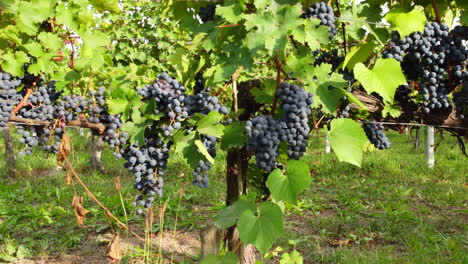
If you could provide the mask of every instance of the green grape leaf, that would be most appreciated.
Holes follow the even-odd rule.
[[[146,122],[138,124],[136,124],[133,122],[125,122],[123,126],[122,125],[122,130],[126,132],[130,135],[130,143],[134,144],[133,143],[137,142],[141,145],[144,143],[145,133],[146,128],[152,125],[154,123],[150,121],[146,121]]]
[[[83,41],[83,47],[81,51],[80,50],[80,55],[84,57],[93,57],[93,60],[96,60],[95,56],[100,53],[96,52],[97,47],[98,48],[107,45],[110,41],[109,36],[107,36],[104,32],[88,29],[90,30],[85,31],[80,34]]]
[[[394,118],[395,118],[401,115],[402,112],[400,107],[398,105],[394,105],[386,104],[385,106],[384,104],[384,109],[382,111],[382,117],[385,117],[390,116]]]
[[[22,41],[20,37],[19,36],[19,32],[18,27],[17,27],[13,25],[8,25],[0,31],[0,39],[3,38],[7,40],[9,40],[15,43],[16,44],[21,45]]]
[[[276,80],[270,79],[266,79],[262,81],[263,87],[263,89],[259,89],[258,87],[254,87],[254,88],[250,90],[251,94],[255,97],[255,101],[256,101],[261,104],[272,104],[276,87]]]
[[[255,6],[257,10],[265,10],[267,6],[270,6],[276,3],[275,2],[274,0],[255,0],[254,3]],[[278,7],[273,7],[276,8]]]
[[[2,68],[5,72],[10,73],[11,75],[19,77],[19,76],[23,76],[24,74],[23,64],[29,61],[27,54],[21,51],[15,51],[17,52],[3,54],[1,59],[3,60],[1,64]]]
[[[199,161],[204,159],[204,155],[199,150],[195,142],[194,136],[195,138],[196,133],[192,132],[192,133],[188,135],[187,134],[185,138],[184,135],[179,135],[178,140],[176,147],[176,151],[183,153],[183,157],[190,166],[193,169],[197,167],[199,163]]]
[[[63,2],[61,2],[56,8],[56,16],[55,18],[59,24],[63,24],[67,26],[76,31],[79,31],[79,24],[75,16],[78,12],[79,8],[75,6],[68,6]]]
[[[60,38],[56,35],[52,33],[46,32],[42,32],[38,35],[38,39],[43,43],[44,47],[50,50],[54,51],[60,49],[62,46],[62,39]]]
[[[264,255],[270,247],[271,247],[275,240],[283,234],[283,216],[281,208],[277,205],[271,202],[263,202],[256,211],[250,210],[245,211],[239,216],[237,227],[241,241],[245,244],[253,244]]]
[[[301,255],[298,251],[294,250],[291,254],[287,253],[284,253],[280,261],[280,264],[303,264],[303,259]]]
[[[100,11],[109,11],[113,13],[120,13],[121,11],[118,5],[119,0],[89,0],[90,3]]]
[[[230,227],[236,224],[238,218],[244,211],[249,210],[254,211],[256,210],[256,206],[254,202],[242,199],[239,199],[229,206],[220,210],[219,213],[214,222],[219,228],[225,229]]]
[[[214,164],[214,159],[213,159],[204,145],[201,140],[195,140],[194,142],[196,146],[197,146],[201,153],[210,163]]]
[[[36,62],[30,65],[29,64],[28,71],[29,73],[37,75],[41,73],[53,73],[55,64],[52,60],[52,58],[56,55],[53,53],[47,53],[42,56],[37,58]]]
[[[388,59],[378,59],[373,69],[371,70],[367,69],[363,63],[357,63],[354,68],[354,73],[357,80],[361,83],[364,88],[369,94],[373,92],[377,92],[387,102],[393,103],[394,96],[395,92],[399,85],[406,84],[406,80],[404,76],[399,62],[392,58]]]
[[[216,15],[218,15],[225,19],[228,22],[233,24],[237,23],[243,19],[244,15],[239,3],[234,2],[230,4],[226,3],[226,4],[227,5],[223,6],[218,5],[216,8]]]
[[[341,118],[339,119],[333,119],[331,123],[331,129],[329,133],[329,140],[333,150],[341,162],[347,162],[355,165],[360,167],[362,159],[363,146],[367,142],[367,138],[364,132],[359,123],[351,119],[345,118]]]
[[[310,19],[304,19],[304,27],[299,27],[293,30],[293,35],[294,39],[298,41],[299,43],[303,44],[307,43],[311,50],[320,49],[321,45],[326,45],[329,41],[329,28],[325,26],[319,26],[320,22],[319,19],[312,18]]]
[[[322,109],[326,112],[335,114],[337,110],[341,100],[344,96],[344,88],[348,86],[347,81],[343,79],[342,75],[334,72],[331,76],[326,79],[321,79],[316,82],[320,83],[316,91],[316,94],[319,100],[314,104],[316,105],[320,103],[324,108]]]
[[[357,45],[351,48],[351,50],[346,54],[345,59],[343,63],[343,69],[348,68],[349,71],[352,71],[356,63],[366,61],[367,59],[372,53],[375,46],[373,42],[370,42],[366,43],[360,43]]]
[[[427,20],[423,9],[416,6],[413,10],[407,13],[400,9],[394,9],[389,12],[385,15],[385,19],[391,24],[391,28],[395,29],[399,32],[401,37],[404,37],[414,32],[419,31],[423,31],[425,24]]]
[[[210,254],[199,263],[201,264],[237,264],[238,262],[238,258],[236,254],[232,252],[228,251],[222,256],[217,256],[213,254]]]
[[[289,5],[282,6],[281,8],[275,9],[271,9],[267,12],[260,10],[257,13],[245,15],[245,27],[249,32],[246,37],[246,45],[250,50],[253,56],[262,51],[266,51],[270,55],[275,52],[282,53],[285,48],[288,41],[288,36],[301,25],[303,20],[300,18],[301,6],[302,5],[298,4],[293,6]],[[272,31],[276,33],[272,35]]]
[[[284,175],[280,169],[276,169],[270,173],[267,180],[266,185],[275,199],[285,201],[293,204],[297,204],[297,198],[299,194],[310,186],[311,180],[309,168],[307,164],[301,161],[289,160],[286,165],[286,175]]]
[[[45,53],[42,47],[39,43],[35,42],[30,42],[32,43],[25,44],[24,46],[27,50],[29,54],[35,57],[39,57],[44,56]]]
[[[18,28],[23,32],[29,35],[34,35],[38,32],[39,24],[53,14],[51,12],[54,10],[51,8],[52,2],[49,0],[36,0],[38,1],[31,2],[21,1],[18,5],[18,13],[19,15],[17,23]]]
[[[210,113],[202,118],[197,124],[197,131],[202,134],[205,134],[217,137],[221,137],[223,135],[224,131],[224,126],[218,123],[222,120],[222,115],[219,113],[215,111],[210,111]]]
[[[233,147],[241,147],[245,145],[246,143],[247,137],[245,133],[245,123],[240,121],[234,121],[234,122],[226,126],[225,127],[224,134],[221,140],[221,149],[226,150]]]
[[[129,105],[129,104],[128,100],[124,99],[114,98],[112,98],[107,100],[109,107],[109,113],[112,114],[118,114],[122,113],[126,110]]]

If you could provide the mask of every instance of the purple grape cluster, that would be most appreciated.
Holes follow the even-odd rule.
[[[324,1],[320,2],[319,2],[312,4],[301,16],[301,18],[318,18],[320,21],[320,25],[322,25],[326,26],[330,28],[330,39],[332,39],[336,34],[337,33],[335,23],[336,22],[333,10],[333,8]]]
[[[374,121],[366,121],[362,123],[362,126],[368,139],[376,148],[381,150],[389,148],[391,144],[385,134],[383,125],[382,124],[378,124]]]
[[[401,39],[395,31],[392,36],[392,41],[389,48],[383,54],[383,58],[393,58],[401,62],[402,67],[409,81],[419,82],[419,93],[423,103],[423,113],[430,113],[432,109],[446,108],[450,107],[448,96],[455,86],[463,83],[467,78],[465,62],[468,56],[468,50],[463,43],[466,39],[466,27],[457,26],[452,31],[443,23],[432,22],[425,25],[423,32],[415,32]],[[450,71],[454,73],[450,77]]]

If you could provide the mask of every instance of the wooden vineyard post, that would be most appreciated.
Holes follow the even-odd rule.
[[[102,162],[101,157],[103,146],[103,136],[99,135],[94,142],[93,146],[92,147],[92,152],[90,158],[91,168],[105,174],[106,173],[105,168]]]
[[[11,127],[7,126],[3,128],[3,132],[5,145],[5,149],[6,167],[7,175],[11,177],[15,177],[16,175],[16,171],[15,167],[16,163],[16,159],[13,146],[13,142],[11,137],[10,128]]]
[[[420,128],[418,128],[420,127],[416,128],[415,137],[413,139],[413,149],[417,150],[419,149],[420,141]]]
[[[425,153],[425,157],[427,164],[429,168],[433,168],[435,163],[434,146],[434,126],[427,126],[426,137]]]
[[[328,130],[326,131],[325,142],[325,153],[331,153],[331,147],[329,139]]]

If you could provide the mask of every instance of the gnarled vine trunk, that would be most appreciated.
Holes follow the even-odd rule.
[[[226,174],[227,188],[226,202],[229,206],[238,199],[241,195],[246,194],[247,182],[248,163],[250,156],[245,147],[230,149],[227,154],[227,170]],[[257,103],[249,91],[255,87],[260,87],[261,83],[260,80],[254,79],[239,84],[238,89],[238,109],[244,109],[243,113],[239,116],[239,121],[244,121],[248,120],[260,109],[261,105]],[[241,264],[251,264],[255,263],[256,257],[256,250],[250,245],[246,248],[240,240],[237,226],[233,226],[226,231],[225,241],[228,246],[228,249],[236,254],[239,258]]]

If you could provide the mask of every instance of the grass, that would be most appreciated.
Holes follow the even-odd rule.
[[[437,137],[436,167],[430,170],[425,165],[423,149],[413,150],[406,136],[391,132],[387,132],[393,147],[389,150],[369,152],[364,155],[362,168],[339,162],[334,154],[324,154],[324,137],[314,137],[308,154],[302,159],[310,165],[313,178],[311,188],[303,194],[298,205],[288,205],[286,213],[286,233],[275,245],[265,262],[277,263],[281,254],[296,249],[304,256],[304,263],[467,263],[467,194],[468,159],[461,154],[454,139],[448,136],[443,140]],[[20,172],[17,179],[8,179],[4,174],[4,162],[0,164],[0,262],[24,258],[45,258],[70,254],[82,254],[89,239],[97,240],[85,252],[90,255],[99,255],[104,262],[105,254],[105,246],[108,240],[102,241],[96,238],[111,233],[105,214],[78,185],[65,185],[66,173],[56,168],[55,156],[47,156],[40,151],[35,151],[32,156],[19,158],[17,167]],[[173,153],[164,186],[165,198],[158,200],[158,205],[167,204],[164,229],[174,229],[175,214],[179,216],[177,228],[181,234],[196,234],[197,230],[209,221],[223,205],[225,189],[223,181],[225,172],[224,153],[220,152],[210,173],[212,185],[208,191],[191,186],[191,174],[188,166],[177,153]],[[114,159],[110,151],[105,151],[102,156],[108,173],[103,175],[89,169],[89,150],[86,137],[75,135],[73,139],[74,150],[71,159],[79,175],[97,197],[121,220],[125,218],[119,195],[114,186],[115,177],[120,177],[122,182],[122,193],[131,228],[143,234],[144,220],[133,215],[131,203],[135,194],[132,177],[122,166],[123,161]],[[75,192],[84,198],[84,206],[91,211],[86,220],[86,230],[77,226],[71,202]],[[141,258],[142,243],[136,243],[134,250],[127,254],[123,263]],[[183,188],[183,196],[179,207],[178,190]],[[187,259],[196,258],[196,253],[192,252]],[[153,232],[159,231],[158,225],[153,225]],[[0,141],[0,150],[4,143]]]

